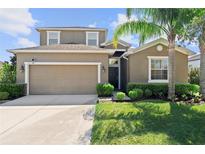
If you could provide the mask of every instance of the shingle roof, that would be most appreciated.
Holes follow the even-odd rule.
[[[53,45],[47,45],[32,47],[25,48],[11,49],[12,50],[103,50],[103,48],[101,48],[93,46],[88,46],[84,44],[57,44]]]
[[[44,30],[82,30],[80,29],[85,30],[83,29],[88,30],[100,30],[107,31],[107,29],[105,28],[94,27],[90,27],[76,26],[69,26],[67,27],[37,27],[36,29],[37,31]]]
[[[196,54],[195,54],[191,56],[189,56],[188,60],[191,61],[200,60],[200,53]]]
[[[25,48],[12,49],[8,50],[8,52],[15,53],[102,53],[113,54],[115,50],[111,49],[106,49],[93,46],[89,46],[82,44],[58,44],[54,45],[46,45],[33,47]]]

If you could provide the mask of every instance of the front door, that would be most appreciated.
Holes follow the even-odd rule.
[[[119,73],[118,69],[120,68],[116,67],[109,67],[109,83],[113,85],[115,88],[116,89],[118,89],[118,84],[119,75],[118,71]]]

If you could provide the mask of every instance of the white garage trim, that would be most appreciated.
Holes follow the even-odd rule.
[[[98,70],[97,73],[98,79],[98,83],[102,82],[101,81],[101,63],[99,62],[24,62],[25,66],[25,82],[27,85],[27,95],[29,95],[29,66],[32,65],[84,65],[82,66],[89,65],[96,65]]]

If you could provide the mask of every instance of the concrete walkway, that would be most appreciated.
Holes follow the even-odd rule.
[[[35,106],[34,100],[30,100],[31,96],[27,96],[17,100],[11,101],[1,105],[0,108],[0,144],[50,144],[90,144],[91,132],[93,121],[95,106],[94,96],[93,98],[93,102],[88,103],[86,100],[88,100],[92,97],[89,97],[84,101],[80,102],[83,104],[74,105],[74,102],[79,102],[76,100],[68,101],[67,99],[68,97],[64,96],[67,101],[57,97],[49,97],[50,103],[35,96],[36,104]],[[62,105],[56,105],[56,103],[60,103]],[[63,103],[67,102],[67,106]],[[45,103],[43,106],[42,102]],[[56,100],[61,100],[59,102]],[[20,104],[16,104],[20,102]]]

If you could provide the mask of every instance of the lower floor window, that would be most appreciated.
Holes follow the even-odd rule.
[[[167,81],[168,79],[168,58],[166,57],[150,57],[149,60],[149,80],[152,81]]]

